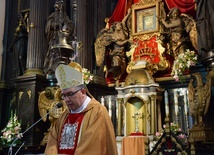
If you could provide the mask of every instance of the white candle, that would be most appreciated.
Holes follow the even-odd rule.
[[[111,117],[112,116],[112,112],[111,107],[112,106],[111,101],[111,95],[109,98],[109,106],[108,104],[109,108],[109,116]]]
[[[188,112],[187,108],[187,104],[186,102],[184,106],[185,110],[184,108],[185,112],[185,114],[186,116]]]
[[[178,105],[176,103],[175,108],[175,114],[178,115]]]
[[[169,105],[168,99],[168,95],[167,91],[164,92],[165,106],[165,112],[168,117],[169,113],[169,106],[168,103]]]
[[[186,116],[188,112],[187,105],[187,93],[185,89],[184,94],[184,110]]]
[[[175,111],[175,115],[178,115],[178,99],[177,92],[178,91],[174,90],[174,99]]]
[[[101,100],[101,105],[105,106],[103,105],[105,105],[104,102],[104,97],[102,95]]]

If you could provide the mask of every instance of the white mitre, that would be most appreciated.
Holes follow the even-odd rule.
[[[77,86],[83,84],[84,84],[82,70],[82,68],[78,63],[72,62],[71,63],[67,65],[61,64],[56,68],[55,73],[56,78],[59,86],[60,86],[61,89],[66,89]]]

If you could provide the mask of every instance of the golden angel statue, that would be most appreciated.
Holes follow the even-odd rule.
[[[206,84],[203,83],[202,76],[200,73],[195,73],[191,74],[195,77],[196,85],[194,88],[194,81],[195,80],[191,79],[188,85],[188,97],[190,110],[190,114],[194,117],[194,126],[202,126],[204,125],[203,120],[203,118],[207,112],[210,104],[211,92],[211,76],[212,72],[208,72],[206,79],[207,79]]]
[[[173,55],[176,58],[179,54],[184,53],[187,49],[192,50],[196,50],[198,49],[197,36],[196,23],[192,17],[191,16],[180,12],[179,8],[175,7],[176,8],[171,8],[168,14],[167,13],[167,17],[163,17],[159,18],[164,31],[163,34],[165,34],[164,41],[165,42],[168,44],[169,48],[169,54]]]
[[[48,136],[49,132],[51,129],[53,125],[53,124],[61,114],[65,111],[67,107],[65,103],[63,102],[62,102],[61,95],[60,96],[61,92],[60,89],[57,87],[47,87],[45,90],[40,93],[38,101],[38,105],[39,113],[43,121],[46,122],[48,118],[49,122],[50,120],[51,125],[44,137],[42,142],[41,143],[41,144],[45,144],[47,141]],[[60,102],[63,103],[63,106],[60,108],[56,108],[56,105]],[[49,112],[50,112],[48,116],[46,117],[45,117],[48,113]]]
[[[131,12],[131,9],[129,9],[127,14],[122,21],[123,22],[116,22],[111,25],[110,28],[105,28],[101,30],[98,34],[94,44],[95,48],[96,64],[99,67],[103,65],[104,66],[105,61],[107,56],[108,56],[111,62],[111,63],[110,67],[107,67],[106,76],[111,72],[112,73],[115,80],[120,80],[121,77],[124,73],[126,69],[127,62],[126,61],[126,51],[129,51],[129,42],[130,44],[129,35],[128,20],[130,16]]]

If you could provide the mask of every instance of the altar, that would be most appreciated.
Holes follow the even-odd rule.
[[[149,151],[149,137],[145,136],[127,136],[121,137],[123,136],[117,136],[116,139],[117,145],[118,155],[148,155]]]
[[[144,136],[127,136],[122,139],[121,155],[146,155],[146,154],[147,146],[146,148],[145,144],[147,141],[148,137]]]

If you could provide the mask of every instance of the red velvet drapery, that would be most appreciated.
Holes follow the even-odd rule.
[[[191,15],[193,17],[197,16],[196,15],[195,4],[195,0],[165,0],[166,6],[167,4],[168,9],[170,9],[174,7],[178,7],[182,13],[185,13]]]
[[[132,4],[137,3],[141,0],[118,0],[117,6],[116,7],[111,17],[109,17],[109,24],[114,23],[112,22],[122,21],[122,20],[126,14],[128,9],[130,8]],[[196,12],[195,7],[195,0],[165,0],[165,4],[167,5],[168,9],[170,9],[174,7],[179,7],[180,11],[183,13],[189,14],[190,15],[194,17],[195,17]]]
[[[121,21],[122,21],[123,17],[124,17],[126,12],[125,8],[126,10],[127,0],[118,0],[117,6],[116,7],[113,13],[109,19],[109,22],[110,24],[114,22]]]
[[[127,13],[127,11],[131,6],[133,4],[138,2],[138,0],[118,0],[117,6],[116,7],[112,15],[111,16],[110,18],[109,16],[109,22],[110,24],[114,22],[121,21],[122,21],[122,20]]]

